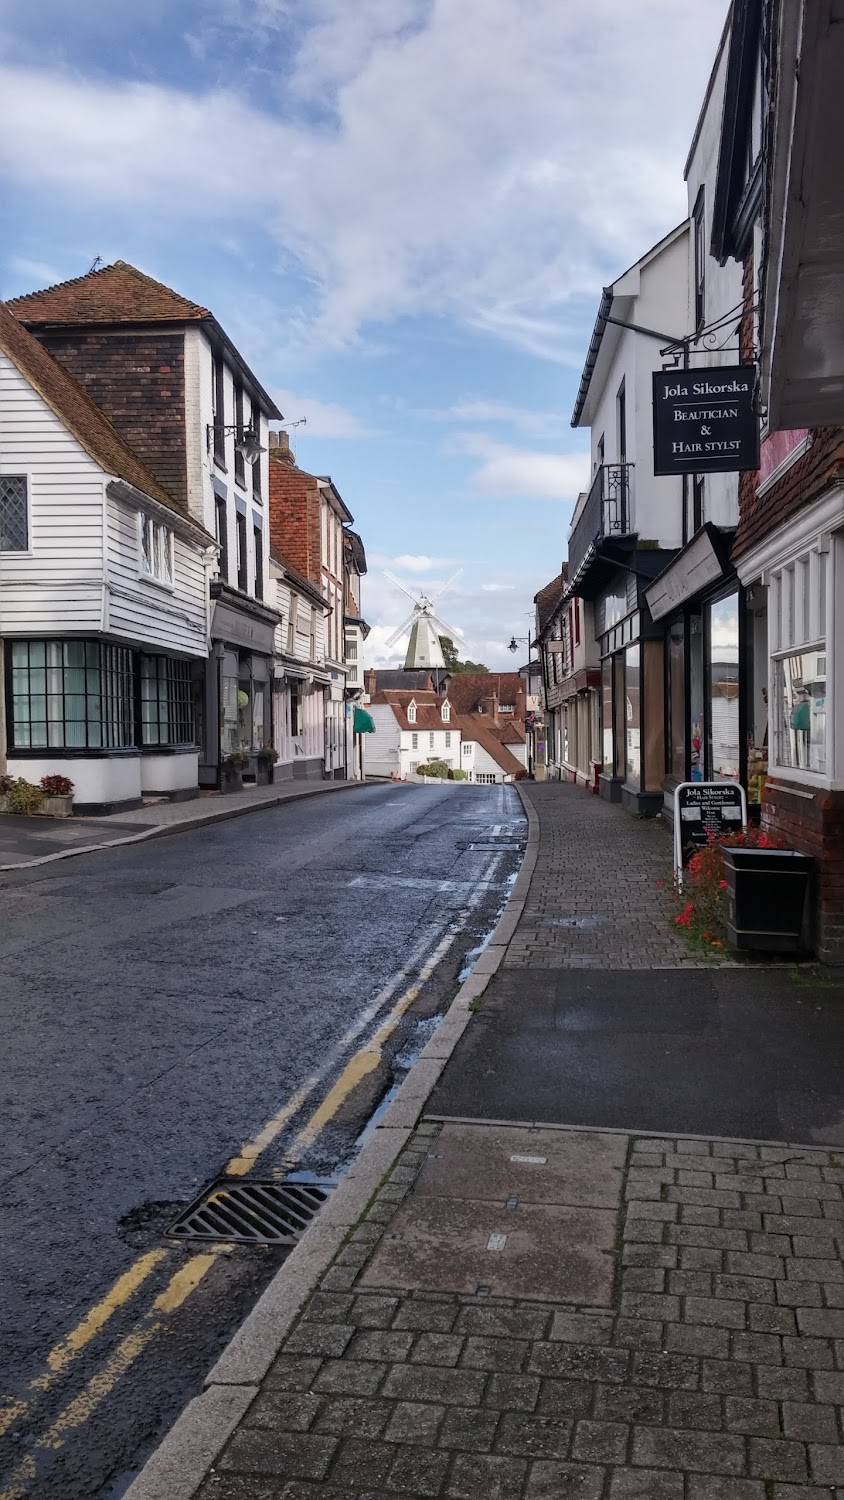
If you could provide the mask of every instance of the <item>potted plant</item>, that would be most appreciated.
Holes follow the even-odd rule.
[[[57,817],[70,817],[72,812],[74,784],[68,777],[58,774],[41,777],[40,788],[43,798],[39,811],[41,815]]]
[[[243,769],[248,757],[243,750],[235,749],[223,757],[221,768],[222,776],[222,791],[228,793],[237,791],[242,789],[243,783],[242,777]]]
[[[8,793],[15,779],[6,773],[0,776],[0,813],[8,812]]]
[[[3,783],[9,782],[8,788],[5,793],[5,809],[10,813],[22,816],[34,816],[40,809],[43,798],[40,788],[22,778],[13,779],[9,777],[3,777]]]
[[[267,743],[262,745],[257,753],[257,785],[268,785],[272,783],[273,777],[273,768],[278,759],[278,753],[272,745]]]

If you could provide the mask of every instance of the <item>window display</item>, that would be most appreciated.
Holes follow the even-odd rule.
[[[739,691],[739,597],[737,591],[707,606],[707,636],[708,656],[707,667],[709,760],[712,779],[738,779],[740,770]]]
[[[625,697],[625,780],[628,787],[639,791],[641,779],[640,730],[641,722],[640,665],[640,646],[636,644],[627,648],[624,655]]]
[[[668,635],[669,747],[669,772],[683,781],[686,774],[685,695],[685,621],[681,618],[671,624]]]
[[[793,653],[774,660],[774,673],[776,756],[777,764],[790,768],[800,768],[820,773],[826,771],[826,653],[822,644],[807,651]]]

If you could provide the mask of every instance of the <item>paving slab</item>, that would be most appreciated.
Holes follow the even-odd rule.
[[[515,1194],[521,1203],[541,1203],[572,1207],[603,1207],[617,1209],[620,1199],[627,1140],[623,1135],[498,1128],[492,1126],[447,1124],[441,1131],[434,1150],[427,1157],[415,1187],[415,1195],[462,1199],[486,1199],[504,1203]]]
[[[473,1294],[482,1286],[493,1295],[598,1306],[610,1305],[614,1265],[612,1257],[618,1214],[612,1210],[520,1203],[513,1209],[483,1201],[419,1197],[407,1202],[390,1223],[390,1238],[382,1239],[364,1275],[362,1284],[379,1287]]]

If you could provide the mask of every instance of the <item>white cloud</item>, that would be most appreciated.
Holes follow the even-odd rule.
[[[489,423],[499,426],[509,426],[531,437],[541,440],[561,436],[569,425],[561,412],[534,410],[500,401],[475,397],[463,397],[446,409],[432,408],[416,409],[410,414],[428,421],[472,423]]]
[[[356,414],[339,404],[321,401],[313,397],[299,396],[287,390],[274,389],[273,394],[286,419],[284,425],[297,422],[304,418],[304,428],[296,430],[303,436],[331,439],[357,439],[371,436],[372,432]],[[293,438],[295,443],[298,434],[294,431]]]
[[[191,94],[171,87],[11,66],[0,71],[0,171],[11,181],[88,207],[145,220],[151,213],[199,232],[203,224],[242,231],[249,223],[274,234],[285,266],[299,269],[317,305],[286,309],[285,334],[319,347],[348,345],[378,322],[438,310],[496,338],[563,363],[579,365],[583,350],[571,324],[573,298],[594,300],[599,285],[634,259],[686,213],[681,166],[724,13],[724,0],[637,0],[361,0],[259,0],[227,0],[213,7],[207,45],[211,67],[226,58],[226,25],[255,28],[255,50],[284,51],[284,65],[274,72],[279,112],[257,107],[230,89]],[[683,80],[667,103],[665,79]]]
[[[472,490],[487,496],[547,498],[572,503],[587,483],[589,471],[589,455],[585,453],[567,454],[544,453],[491,440],[483,434],[463,433],[457,440],[460,450],[481,459],[480,465],[470,477],[469,483]]]
[[[33,282],[43,286],[57,283],[61,278],[61,272],[51,264],[41,261],[18,256],[11,256],[8,263],[11,270],[26,279],[27,284]]]
[[[452,566],[454,560],[447,557],[432,556],[424,554],[400,554],[393,557],[373,552],[370,556],[370,565],[393,570],[429,575],[439,570]]]
[[[515,585],[511,584],[493,583],[488,583],[480,585],[484,592],[501,592],[514,590]]]

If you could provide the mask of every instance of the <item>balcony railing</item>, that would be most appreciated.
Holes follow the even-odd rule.
[[[575,578],[590,548],[601,539],[628,534],[630,515],[629,499],[630,463],[603,464],[598,468],[583,509],[569,538],[569,581]]]

